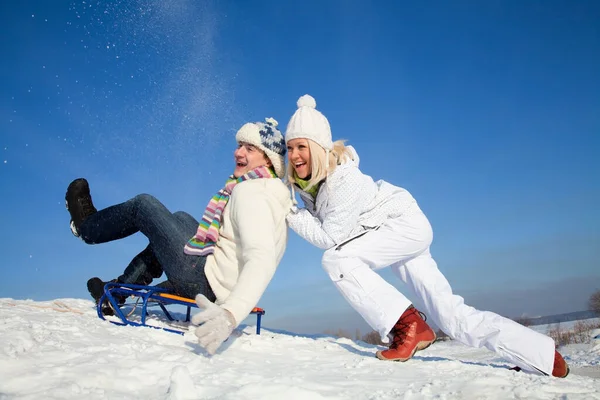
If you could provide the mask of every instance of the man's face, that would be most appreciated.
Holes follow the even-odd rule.
[[[233,175],[237,178],[258,167],[263,166],[271,167],[271,163],[265,153],[256,147],[248,143],[240,142],[237,149],[234,152],[234,157],[236,165]]]

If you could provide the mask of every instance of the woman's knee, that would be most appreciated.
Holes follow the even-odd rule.
[[[411,225],[414,236],[413,238],[416,242],[420,243],[424,250],[430,247],[433,241],[433,229],[428,219],[424,213],[419,209],[418,210],[414,210],[412,214],[405,217],[405,221]]]

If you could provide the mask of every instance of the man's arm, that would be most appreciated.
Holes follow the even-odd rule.
[[[257,304],[273,276],[278,263],[277,256],[278,252],[276,236],[278,232],[286,232],[286,227],[276,226],[280,224],[286,225],[284,215],[286,211],[272,200],[265,193],[261,192],[261,185],[240,184],[235,188],[228,206],[231,206],[230,215],[236,237],[236,243],[240,243],[241,263],[238,280],[227,299],[220,305],[233,315],[237,325],[248,316],[251,311]]]

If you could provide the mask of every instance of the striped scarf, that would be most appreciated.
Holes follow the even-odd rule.
[[[262,166],[256,168],[237,178],[231,175],[226,182],[225,187],[212,197],[207,206],[194,237],[189,240],[184,247],[184,253],[192,255],[196,255],[205,256],[214,252],[214,247],[218,239],[224,209],[228,202],[233,189],[237,184],[246,180],[261,178],[277,178],[276,174],[269,168]]]

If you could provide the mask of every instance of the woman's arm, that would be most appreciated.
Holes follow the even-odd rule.
[[[322,228],[337,245],[347,239],[358,226],[358,220],[366,205],[369,201],[372,193],[368,183],[373,181],[366,176],[356,167],[347,167],[342,170],[337,171],[336,175],[328,178],[328,187],[324,188],[327,192],[320,194],[327,196],[326,209],[324,213],[322,224]]]
[[[348,238],[358,225],[358,219],[365,205],[369,200],[368,195],[369,191],[368,184],[369,180],[356,167],[349,167],[339,171],[339,175],[330,177],[323,188],[319,192],[318,196],[327,196],[325,210],[319,210],[322,220],[314,216],[304,208],[289,214],[287,220],[291,229],[310,243],[322,249],[328,249],[342,242]]]
[[[288,214],[287,219],[290,228],[296,232],[301,237],[316,247],[323,249],[329,249],[335,245],[335,243],[331,237],[322,229],[321,222],[318,218],[314,216],[305,208],[302,208],[297,211]]]

